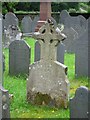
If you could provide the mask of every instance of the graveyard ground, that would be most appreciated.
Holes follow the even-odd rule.
[[[60,108],[62,109],[55,108],[51,108],[47,106],[40,106],[32,105],[28,103],[27,104],[26,97],[26,80],[27,76],[25,75],[22,76],[20,75],[16,77],[17,76],[10,76],[8,73],[9,56],[9,52],[8,49],[6,49],[4,50],[5,58],[5,65],[6,69],[4,73],[4,87],[9,90],[9,93],[14,95],[10,101],[10,109],[11,117],[14,118],[68,118],[70,117],[69,110],[70,109],[66,109]],[[85,86],[88,87],[88,79],[83,77],[81,78],[76,78],[74,77],[75,67],[75,55],[73,54],[67,54],[66,52],[65,57],[65,65],[69,66],[68,67],[68,78],[70,82],[70,98],[74,96],[75,92],[76,89],[81,86]],[[31,64],[34,60],[34,45],[35,41],[34,40],[29,38],[25,38],[27,43],[31,46]]]

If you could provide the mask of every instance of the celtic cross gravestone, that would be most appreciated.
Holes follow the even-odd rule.
[[[57,31],[53,24],[52,25],[50,21],[47,21],[39,30],[39,32],[35,32],[33,36],[35,38],[38,40],[41,47],[41,50],[40,61],[35,62],[35,63],[30,65],[29,70],[29,76],[27,80],[27,97],[28,101],[34,104],[42,105],[44,104],[52,106],[60,107],[62,106],[66,108],[67,108],[68,96],[68,88],[69,82],[66,75],[67,69],[68,68],[64,65],[58,62],[56,57],[57,53],[56,51],[58,43],[66,38],[66,36],[59,31]]]

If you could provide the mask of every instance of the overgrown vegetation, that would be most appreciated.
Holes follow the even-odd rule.
[[[8,73],[9,56],[9,52],[8,49],[6,49],[4,50],[5,56],[5,65],[6,69],[4,73],[4,87],[9,90],[9,93],[14,95],[13,96],[13,97],[10,102],[10,108],[11,118],[69,118],[70,116],[69,108],[67,109],[49,108],[51,107],[45,106],[38,106],[29,104],[26,99],[26,76],[17,76],[19,77],[14,76],[10,76]],[[73,54],[67,54],[66,52],[65,57],[65,65],[69,66],[68,67],[68,78],[70,82],[70,98],[74,96],[75,92],[76,89],[81,86],[87,86],[88,88],[88,82],[87,78],[80,78],[76,79],[74,75],[75,71],[75,55]],[[31,46],[31,50],[32,54],[31,55],[31,61],[33,64],[34,58],[34,45],[35,41],[34,40],[29,38],[25,38],[27,43]]]

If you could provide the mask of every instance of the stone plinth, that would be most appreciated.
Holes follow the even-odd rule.
[[[27,100],[33,104],[44,105],[46,105],[58,107],[63,107],[67,108],[69,89],[69,82],[66,75],[67,73],[67,67],[59,62],[55,60],[57,59],[56,55],[57,56],[56,52],[58,50],[56,49],[59,42],[63,40],[65,37],[66,36],[59,31],[60,30],[56,31],[56,28],[52,25],[50,23],[46,22],[39,30],[39,32],[36,32],[33,37],[37,39],[38,40],[41,47],[41,50],[40,61],[35,62],[34,64],[30,65],[29,70],[29,76],[27,82]]]

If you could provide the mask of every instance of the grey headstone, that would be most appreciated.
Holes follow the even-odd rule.
[[[60,22],[58,22],[64,24],[65,19],[70,16],[69,15],[69,14],[67,10],[62,10],[60,14]]]
[[[32,32],[35,32],[35,29],[37,25],[38,19],[39,21],[39,16],[37,16],[33,19],[32,26]]]
[[[64,22],[65,27],[69,28],[72,27],[79,35],[79,36],[83,34],[86,28],[86,20],[83,16],[79,15],[79,16],[72,17],[72,16],[67,17]]]
[[[31,20],[30,16],[25,16],[22,20],[22,32],[24,33],[28,33],[32,32],[32,18]]]
[[[64,64],[64,57],[65,49],[65,45],[62,43],[60,43],[57,47],[57,61]]]
[[[0,90],[2,93],[2,118],[10,118],[10,108],[9,95],[8,91],[4,89],[4,88],[0,86]]]
[[[29,73],[29,69],[30,57],[30,48],[26,43],[24,40],[16,40],[12,42],[9,47],[9,71],[10,75],[15,75],[24,74],[28,74]]]
[[[76,46],[77,49],[75,51],[75,71],[76,77],[80,77],[84,76],[87,77],[88,75],[88,30],[86,30],[83,35],[79,37],[75,43],[75,44],[77,47]]]
[[[7,29],[4,30],[4,48],[8,48],[9,44],[13,41],[16,40],[20,40],[21,38],[20,34],[21,34],[19,27],[16,25],[9,25]]]
[[[34,57],[35,55],[34,62],[41,60],[40,59],[40,45],[38,41],[36,41],[35,44],[35,48],[34,52],[35,50],[34,55],[35,53]]]
[[[70,118],[88,118],[88,111],[89,113],[88,108],[88,88],[87,88],[83,86],[79,88],[78,88],[75,93],[75,97],[72,99],[70,99]]]
[[[8,28],[9,25],[17,25],[18,27],[18,19],[14,13],[9,12],[9,14],[8,12],[5,16],[4,24],[5,28]]]

